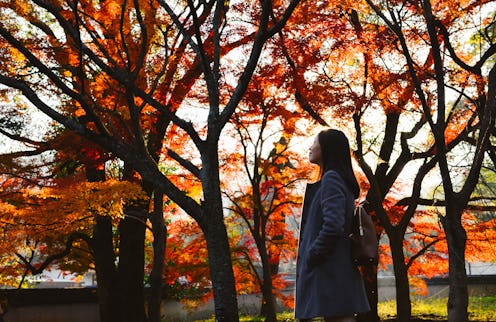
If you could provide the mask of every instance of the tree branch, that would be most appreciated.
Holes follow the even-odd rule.
[[[92,243],[91,238],[87,235],[82,233],[74,232],[70,234],[66,243],[65,248],[63,251],[57,254],[50,255],[44,260],[42,264],[37,267],[33,266],[27,259],[20,254],[16,252],[16,256],[20,259],[33,275],[37,275],[42,273],[51,263],[55,261],[63,258],[69,255],[73,246],[74,242],[80,239],[84,240],[92,248]]]
[[[197,178],[199,179],[200,178],[201,170],[196,166],[188,160],[187,160],[183,158],[173,150],[169,148],[167,148],[167,152],[169,156],[175,160],[182,166],[190,172]]]
[[[406,266],[407,270],[409,269],[416,259],[423,255],[428,249],[434,245],[442,240],[443,239],[435,239],[435,240],[426,245],[419,251],[416,254],[409,258],[408,263],[407,261]]]

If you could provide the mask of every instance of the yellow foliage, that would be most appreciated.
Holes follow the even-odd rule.
[[[41,198],[47,200],[43,204],[49,207],[53,207],[66,214],[71,214],[77,217],[85,217],[89,215],[95,215],[110,216],[114,218],[118,218],[122,217],[124,205],[128,202],[133,201],[146,196],[139,185],[125,181],[119,181],[111,179],[103,182],[84,182],[78,183],[65,189],[53,188],[44,188],[39,190],[30,191],[29,194],[34,197]]]
[[[79,232],[90,236],[95,216],[110,216],[115,222],[123,217],[124,207],[140,199],[146,198],[146,194],[142,190],[140,185],[126,181],[110,180],[99,182],[93,182],[79,181],[72,178],[58,181],[51,187],[25,189],[18,192],[11,192],[5,200],[0,201],[0,264],[4,278],[0,276],[0,285],[17,286],[19,276],[23,274],[25,268],[15,254],[19,254],[28,259],[35,253],[38,258],[42,258],[48,254],[57,253],[59,247],[66,242],[66,236],[73,232]],[[73,244],[76,249],[86,249],[86,243],[77,241]],[[86,262],[84,258],[78,257],[78,265],[92,265]],[[4,190],[1,197],[7,196]],[[64,265],[73,265],[70,261]]]

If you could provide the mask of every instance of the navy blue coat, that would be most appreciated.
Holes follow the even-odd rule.
[[[325,173],[321,181],[307,186],[303,207],[298,251],[295,302],[295,317],[299,319],[306,319],[316,317],[345,316],[370,311],[362,278],[356,266],[352,261],[349,235],[354,208],[354,195],[337,172],[331,170]]]

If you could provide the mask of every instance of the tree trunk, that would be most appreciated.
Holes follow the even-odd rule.
[[[95,224],[93,228],[93,235],[91,245],[93,253],[96,275],[99,312],[101,322],[121,322],[121,314],[120,306],[117,300],[116,292],[117,278],[115,263],[115,253],[113,247],[113,241],[112,222],[110,217],[95,215]],[[90,165],[86,165],[86,175],[88,182],[105,181],[105,172]]]
[[[275,298],[273,293],[272,276],[272,267],[270,264],[267,248],[265,246],[265,241],[259,237],[257,243],[262,263],[263,275],[261,288],[262,292],[262,296],[261,315],[265,317],[265,322],[277,322],[276,309],[276,305]]]
[[[233,273],[227,234],[225,225],[222,219],[217,216],[210,216],[207,220],[208,230],[205,234],[207,245],[209,265],[214,297],[216,322],[236,322],[239,320],[235,284],[234,273]]]
[[[361,267],[361,272],[363,277],[368,300],[371,309],[372,310],[366,313],[360,314],[356,317],[358,322],[381,322],[378,313],[378,290],[377,269],[377,265],[365,265]]]
[[[150,275],[150,295],[148,301],[148,322],[161,322],[162,277],[165,257],[166,243],[167,227],[166,227],[163,215],[163,193],[155,192],[154,197],[154,210],[150,218],[154,237],[153,244],[153,266]]]
[[[459,322],[468,321],[468,295],[467,278],[465,262],[466,232],[461,223],[461,215],[453,216],[449,217],[450,213],[447,213],[446,217],[441,217],[441,221],[446,234],[449,258],[449,279],[450,283],[449,288],[448,309],[448,322]],[[450,219],[452,218],[456,218],[456,220]]]
[[[264,278],[262,284],[262,298],[261,315],[265,317],[265,322],[277,322],[276,302],[272,287],[272,275],[267,275],[267,272],[264,272]]]
[[[125,212],[125,218],[120,221],[119,228],[120,237],[118,274],[119,278],[119,302],[121,303],[122,319],[123,322],[144,322],[146,319],[145,314],[144,291],[144,251],[145,231],[146,211],[143,204],[136,206],[127,206]]]
[[[234,275],[233,273],[227,234],[223,220],[218,220],[208,219],[208,233],[205,234],[207,246],[210,272],[214,296],[216,322],[236,322],[239,320]]]
[[[405,264],[405,259],[403,251],[403,238],[401,237],[390,236],[390,244],[392,256],[395,279],[396,297],[397,319],[398,322],[409,322],[411,317],[411,303],[409,289],[409,283],[407,266]]]
[[[206,149],[202,155],[202,165],[201,178],[203,190],[204,200],[202,204],[202,209],[204,216],[204,221],[199,223],[204,233],[207,245],[209,266],[214,297],[216,322],[235,322],[239,321],[237,300],[234,275],[232,267],[231,255],[227,232],[223,215],[223,207],[220,188],[218,153],[217,146],[213,144]]]
[[[120,322],[122,319],[120,315],[121,311],[116,292],[117,280],[115,261],[115,254],[113,248],[113,239],[111,218],[107,217],[97,216],[94,228],[92,242],[92,247],[94,255],[95,267],[97,283],[97,290],[99,310],[100,320],[103,322]]]

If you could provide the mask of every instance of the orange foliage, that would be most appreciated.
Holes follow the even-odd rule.
[[[123,182],[112,179],[100,182],[88,182],[83,173],[86,167],[103,170],[104,162],[110,157],[96,146],[69,132],[65,131],[48,138],[41,146],[46,146],[56,152],[51,157],[43,158],[37,157],[27,160],[14,160],[8,172],[13,176],[5,176],[1,186],[2,206],[0,210],[1,233],[6,240],[11,240],[10,244],[1,244],[0,253],[10,260],[7,269],[17,269],[17,274],[11,274],[12,282],[15,283],[25,268],[16,257],[18,253],[28,260],[34,254],[34,265],[42,263],[47,256],[56,254],[64,250],[68,236],[76,232],[91,237],[95,216],[111,216],[116,224],[122,218],[124,205],[131,203],[144,196],[140,186],[129,182]],[[71,256],[55,263],[59,268],[70,269],[76,272],[94,267],[87,244],[77,239],[73,244]]]
[[[181,301],[186,309],[192,310],[201,305],[213,297],[211,290],[211,283],[209,277],[209,268],[207,260],[207,255],[206,242],[200,229],[196,223],[190,219],[174,214],[176,211],[174,205],[167,205],[165,214],[168,221],[168,234],[166,245],[167,245],[165,259],[164,282],[168,287],[168,296]],[[153,263],[148,262],[150,266]]]
[[[21,232],[29,239],[37,240],[80,229],[86,230],[94,215],[111,216],[116,220],[122,217],[124,204],[141,198],[143,194],[141,187],[133,183],[111,180],[100,182],[74,181],[75,178],[56,180],[57,184],[50,187],[22,189],[16,193],[9,193],[9,202],[1,208],[0,212],[2,220],[5,224],[15,226],[16,231]]]
[[[493,262],[496,257],[496,219],[491,216],[484,215],[483,213],[465,212],[462,218],[464,226],[467,231],[467,242],[465,255],[467,260],[471,262]]]

